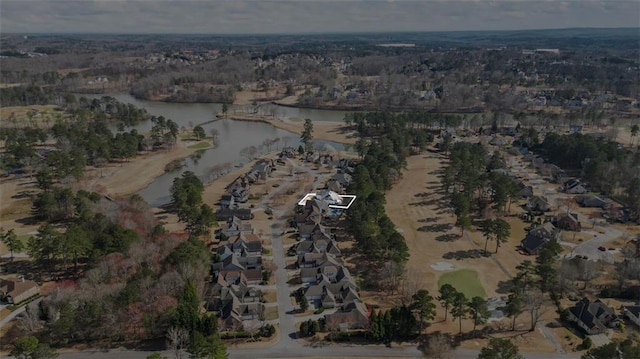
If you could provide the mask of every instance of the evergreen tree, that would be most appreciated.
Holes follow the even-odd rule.
[[[509,294],[504,311],[504,312],[507,317],[512,318],[512,331],[515,331],[516,320],[519,315],[524,312],[524,301],[523,296],[519,289],[516,288]]]
[[[411,306],[411,308],[417,311],[418,317],[420,321],[420,333],[424,330],[426,322],[434,319],[435,315],[435,311],[436,307],[434,303],[434,299],[427,290],[418,290],[413,296],[414,301]]]
[[[468,300],[464,294],[456,291],[453,297],[451,309],[451,313],[453,318],[457,318],[459,321],[459,333],[462,333],[462,320],[466,318],[468,313]]]
[[[493,234],[496,242],[496,246],[495,253],[497,253],[501,243],[504,243],[508,241],[510,234],[510,230],[511,228],[508,222],[500,218],[498,218],[493,220],[492,224],[493,230]]]
[[[313,151],[313,124],[311,120],[310,119],[306,119],[305,118],[303,127],[303,131],[301,134],[301,142],[302,142],[304,146],[304,150],[308,153]]]
[[[24,246],[23,242],[19,240],[18,236],[15,233],[14,229],[11,229],[5,233],[4,228],[0,228],[0,242],[4,243],[6,247],[10,250],[11,262],[14,258],[14,252],[19,252],[23,250]]]
[[[487,305],[487,301],[477,295],[469,301],[468,305],[468,309],[470,314],[473,321],[473,334],[475,337],[477,325],[485,324],[490,315]]]
[[[455,288],[449,284],[445,284],[440,287],[439,291],[439,295],[437,298],[440,302],[441,305],[445,311],[445,316],[444,320],[446,321],[449,310],[449,308],[453,302],[456,291],[457,292]]]
[[[486,219],[480,224],[482,234],[485,238],[485,241],[484,252],[487,253],[487,249],[488,243],[491,240],[495,239],[495,235],[493,223],[495,222],[491,219]]]

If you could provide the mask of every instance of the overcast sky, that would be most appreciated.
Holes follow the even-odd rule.
[[[210,34],[352,32],[480,30],[533,29],[579,27],[640,27],[640,0],[575,0],[559,1],[537,0],[352,0],[290,0],[284,1],[256,0],[73,0],[0,0],[0,33],[16,32],[137,33],[203,33]]]

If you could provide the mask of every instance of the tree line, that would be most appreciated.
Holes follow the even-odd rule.
[[[384,194],[401,175],[401,171],[406,165],[405,157],[413,151],[413,139],[419,132],[425,135],[425,146],[430,134],[424,129],[413,128],[398,120],[402,115],[387,113],[356,114],[356,118],[362,118],[365,123],[374,122],[380,119],[379,131],[371,130],[368,126],[356,127],[360,137],[356,146],[361,158],[355,169],[348,192],[359,196],[347,213],[347,219],[350,224],[346,231],[355,239],[357,252],[366,260],[368,270],[365,275],[367,284],[375,288],[386,288],[393,291],[398,284],[398,280],[402,275],[409,254],[404,238],[397,230],[385,212],[385,198]]]

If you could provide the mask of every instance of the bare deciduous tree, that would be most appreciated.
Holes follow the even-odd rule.
[[[38,304],[34,303],[28,304],[24,313],[19,319],[18,325],[20,329],[21,329],[30,335],[38,332],[43,327],[43,323],[40,319],[39,314]]]
[[[182,359],[185,349],[188,344],[189,340],[189,334],[187,330],[183,328],[172,327],[168,329],[167,335],[168,345],[170,350],[174,351],[175,359]]]
[[[440,333],[435,333],[430,335],[424,343],[422,351],[424,356],[428,358],[435,359],[447,359],[452,357],[452,349],[451,340],[448,335]]]
[[[525,305],[530,314],[531,325],[529,330],[534,331],[538,322],[544,313],[544,311],[542,308],[545,301],[543,292],[536,288],[531,288],[524,293]]]

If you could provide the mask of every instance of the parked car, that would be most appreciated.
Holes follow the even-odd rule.
[[[606,251],[606,248],[604,246],[600,246],[599,245],[598,250],[602,251]]]

